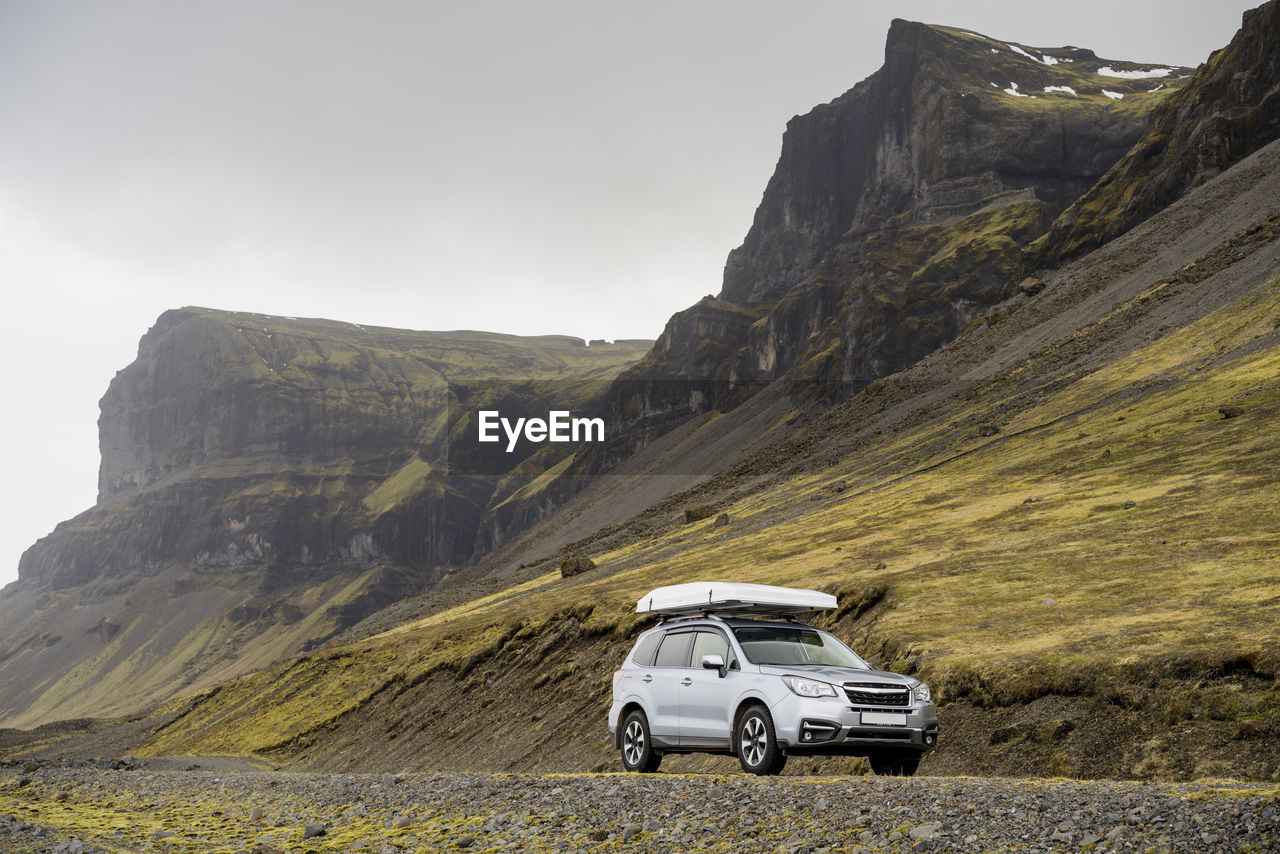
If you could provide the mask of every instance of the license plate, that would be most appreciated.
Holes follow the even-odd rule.
[[[907,722],[907,715],[903,713],[867,712],[861,712],[861,724],[866,725],[889,726],[905,726]]]

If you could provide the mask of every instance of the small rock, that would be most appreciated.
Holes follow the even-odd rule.
[[[1026,277],[1018,284],[1018,290],[1023,294],[1030,296],[1034,296],[1042,291],[1045,286],[1043,280],[1033,277]]]
[[[653,832],[659,830],[662,826],[661,822],[656,819],[649,819],[644,822],[642,829],[645,832]]]
[[[622,834],[622,838],[623,842],[628,842],[640,833],[642,829],[632,825],[624,827]],[[651,820],[651,823],[657,825],[656,821]],[[648,829],[648,823],[646,823],[646,829]]]
[[[318,837],[326,835],[327,831],[327,825],[320,823],[310,823],[305,826],[303,833],[303,838],[306,839]]]
[[[1126,500],[1123,505],[1123,509],[1131,509],[1137,506],[1135,501],[1131,500]]]
[[[1041,604],[1047,606],[1059,605],[1059,603],[1057,600],[1051,597],[1047,597],[1042,600]]]
[[[562,578],[567,578],[581,574],[596,568],[596,565],[592,559],[588,557],[573,557],[562,561],[559,566]]]
[[[41,765],[36,762],[28,762],[23,767],[23,772],[29,774],[36,773],[41,770]]]
[[[1244,410],[1237,406],[1222,406],[1217,410],[1223,419],[1229,419],[1237,417],[1243,414]]]
[[[263,809],[259,806],[255,806],[250,811],[248,817],[250,821],[256,822],[262,820],[265,814]]]
[[[909,838],[919,840],[932,840],[937,836],[941,826],[937,823],[929,822],[911,828],[908,834]]]
[[[710,517],[714,511],[709,505],[699,505],[694,507],[684,509],[684,524],[690,524]]]
[[[408,817],[402,816],[395,819],[392,823],[392,827],[395,829],[401,829],[409,827],[413,824],[413,820]]]
[[[161,839],[173,837],[175,835],[173,832],[165,830],[156,830],[151,834],[153,838]]]
[[[468,848],[474,845],[476,841],[474,837],[466,836],[458,839],[455,843],[456,847],[461,848]]]
[[[712,527],[715,528],[723,527],[728,525],[730,521],[729,515],[723,512],[718,515],[713,523]]]

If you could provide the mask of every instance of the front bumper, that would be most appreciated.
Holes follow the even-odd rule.
[[[917,704],[910,707],[888,708],[851,705],[845,698],[803,698],[793,694],[778,702],[771,710],[776,734],[781,747],[789,754],[810,753],[852,755],[865,755],[894,749],[906,753],[925,753],[937,747],[939,730],[936,708],[932,703]]]

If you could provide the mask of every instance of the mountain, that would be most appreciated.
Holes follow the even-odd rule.
[[[1280,603],[1272,519],[1280,448],[1270,438],[1280,402],[1280,142],[1272,142],[1127,234],[1045,278],[1041,292],[913,365],[826,411],[813,407],[791,436],[617,524],[605,525],[572,544],[590,555],[598,568],[567,579],[545,562],[490,593],[446,603],[432,596],[332,646],[172,702],[136,720],[36,730],[21,745],[26,753],[78,755],[106,742],[143,755],[250,754],[292,769],[588,770],[617,767],[604,727],[612,672],[646,621],[634,613],[634,601],[655,585],[718,578],[824,588],[838,595],[839,609],[824,621],[877,664],[924,678],[941,700],[942,746],[925,760],[924,773],[1269,779],[1280,760],[1280,710],[1273,685],[1280,670]],[[493,570],[538,556],[541,537],[556,538],[564,520],[551,516],[475,568]],[[792,761],[799,773],[857,771],[856,761]],[[685,520],[682,509],[703,505],[728,515],[728,524]],[[565,507],[579,513],[600,510],[596,482]],[[672,770],[724,768],[722,760],[673,757]]]
[[[1021,251],[1129,150],[1142,132],[1147,114],[1181,88],[1192,70],[1174,66],[1106,60],[1077,47],[1043,48],[996,40],[969,31],[895,20],[887,37],[884,67],[840,97],[788,122],[778,163],[743,244],[728,255],[721,293],[674,317],[647,360],[628,372],[717,377],[730,386],[791,376],[793,392],[834,401],[907,366],[961,333],[988,308],[1012,295],[1024,274]],[[714,358],[708,361],[704,329],[716,328]]]
[[[888,34],[885,68],[840,98],[790,122],[778,168],[743,247],[730,254],[723,295],[675,316],[658,341],[589,346],[563,336],[526,339],[466,332],[430,334],[188,308],[162,315],[102,400],[99,503],[31,547],[20,561],[19,581],[0,596],[0,719],[19,725],[89,713],[127,711],[321,645],[382,607],[445,584],[453,597],[529,573],[518,564],[479,574],[466,567],[551,515],[603,472],[680,446],[638,489],[605,483],[606,511],[580,500],[559,518],[576,520],[536,555],[566,546],[594,525],[612,525],[786,434],[785,395],[773,394],[718,425],[710,422],[790,370],[793,394],[830,400],[905,365],[959,333],[1015,281],[1018,252],[1129,147],[1146,113],[1176,87],[1184,70],[1170,69],[1163,89],[1096,73],[1110,63],[1078,48],[1042,49],[998,42],[972,33],[898,21]],[[447,416],[461,401],[598,408],[620,429],[610,446],[568,458],[552,449],[499,458],[496,469],[458,450],[462,425]]]
[[[1280,6],[1270,3],[1245,13],[1244,25],[1229,45],[1213,54],[1197,77],[1197,86],[1177,93],[1154,109],[1141,145],[1133,147],[1107,176],[1078,200],[1054,223],[1052,230],[1030,246],[1028,263],[1042,267],[1061,262],[1105,243],[1175,200],[1190,187],[1196,186],[1280,136]]]
[[[546,501],[546,512],[422,594],[375,613],[319,648],[121,720],[64,723],[1,738],[9,755],[96,755],[104,746],[144,754],[250,754],[291,769],[604,769],[617,761],[603,728],[611,673],[643,623],[632,608],[655,585],[716,577],[824,588],[838,595],[839,610],[824,620],[880,666],[921,676],[940,697],[944,739],[924,771],[1186,779],[1271,776],[1280,761],[1280,710],[1274,689],[1280,645],[1274,526],[1276,447],[1269,432],[1280,406],[1280,143],[1271,138],[1166,198],[1096,135],[1094,178],[1151,213],[1085,254],[1057,243],[1090,179],[1058,163],[1026,164],[1016,132],[1061,135],[1077,105],[1119,134],[1126,110],[1158,103],[1182,70],[1101,60],[1075,48],[1038,49],[939,27],[895,23],[882,71],[840,100],[851,110],[839,158],[817,157],[822,133],[805,136],[794,123],[752,234],[728,265],[725,292],[675,316],[642,361],[619,368],[602,402],[667,430],[643,436],[612,473]],[[1201,126],[1219,106],[1220,63],[1209,62],[1182,83],[1177,129]],[[1234,44],[1275,45],[1277,0],[1248,15]],[[1153,150],[1163,114],[1136,112],[1129,151]],[[782,165],[814,156],[813,181],[834,170],[827,203]],[[533,478],[502,500],[535,504],[555,477]],[[565,578],[556,565],[564,555],[590,556],[595,568]],[[1250,49],[1240,73],[1262,79],[1269,53]],[[794,770],[854,771],[856,762],[796,762]],[[1276,101],[1239,103],[1264,128]],[[942,115],[957,121],[950,141],[928,127]],[[999,126],[962,124],[969,108]],[[708,766],[677,757],[674,770]]]
[[[650,347],[649,341],[586,344],[564,335],[529,338],[473,332],[419,332],[189,308],[166,312],[142,339],[137,360],[116,375],[101,402],[98,503],[29,548],[20,561],[19,578],[0,597],[0,713],[15,722],[135,709],[188,688],[214,683],[317,645],[376,610],[434,584],[451,567],[469,562],[479,541],[494,536],[489,515],[529,478],[474,475],[450,469],[449,407],[461,388],[496,389],[504,379],[545,383],[561,406],[576,407]]]

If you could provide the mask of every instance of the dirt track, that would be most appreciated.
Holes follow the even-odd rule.
[[[158,771],[115,761],[0,770],[0,849],[9,852],[185,851],[270,852],[551,851],[781,851],[790,854],[845,851],[1280,851],[1280,789],[1241,786],[954,778],[758,778],[741,775],[519,775],[441,774],[322,775],[218,770]]]

